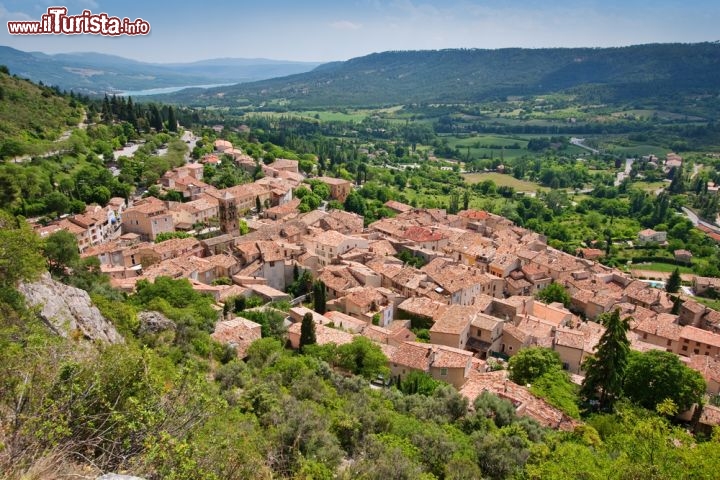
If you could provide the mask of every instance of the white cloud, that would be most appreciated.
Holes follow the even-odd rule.
[[[347,20],[340,20],[331,23],[330,25],[333,29],[340,30],[357,30],[363,27],[361,24],[352,22]]]

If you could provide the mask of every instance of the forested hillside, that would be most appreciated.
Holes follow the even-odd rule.
[[[38,151],[60,137],[70,126],[77,125],[82,119],[82,108],[71,99],[61,96],[57,90],[47,87],[37,85],[25,80],[9,75],[7,68],[0,72],[0,157],[14,156],[34,150]]]
[[[427,51],[390,51],[323,65],[308,73],[204,91],[185,91],[167,98],[187,103],[236,105],[246,103],[256,104],[281,99],[289,100],[295,106],[375,106],[425,102],[436,103],[479,102],[508,96],[542,94],[582,87],[581,93],[598,96],[607,101],[635,98],[663,97],[668,95],[718,93],[717,79],[720,74],[720,43],[697,44],[654,44],[618,48],[530,49],[470,50],[458,49]]]
[[[239,58],[206,60],[198,62],[166,64],[141,62],[117,56],[90,52],[59,54],[50,55],[38,52],[26,52],[0,45],[0,64],[8,66],[11,71],[24,78],[84,94],[99,94],[131,90],[140,90],[178,86],[225,84],[258,80],[308,71],[319,64],[315,63],[260,59],[243,59]]]

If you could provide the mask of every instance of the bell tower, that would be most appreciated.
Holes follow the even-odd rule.
[[[235,198],[229,192],[225,192],[221,198],[219,198],[219,219],[222,232],[234,236],[239,236],[238,211]]]

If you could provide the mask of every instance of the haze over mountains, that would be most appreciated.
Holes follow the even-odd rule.
[[[12,74],[38,82],[85,94],[96,94],[173,87],[247,82],[309,71],[319,64],[313,63],[277,60],[234,58],[213,59],[187,63],[171,63],[165,64],[140,62],[122,57],[91,52],[47,55],[39,52],[26,52],[0,45],[0,64],[6,65]]]
[[[475,102],[506,98],[510,96],[570,92],[580,94],[594,101],[621,101],[625,99],[707,94],[717,96],[720,91],[720,43],[700,43],[696,44],[653,44],[614,48],[501,49],[497,50],[461,49],[417,51],[396,51],[377,53],[344,61],[324,64],[311,71],[286,77],[204,90],[187,90],[164,96],[161,100],[197,105],[217,104],[241,106],[267,104],[281,99],[297,107],[377,106],[424,102],[433,103]]]
[[[381,52],[344,61],[323,64],[259,59],[220,58],[187,63],[152,64],[99,53],[47,54],[22,52],[8,47],[0,47],[0,64],[6,64],[13,74],[67,90],[93,94],[174,87],[229,84],[208,89],[194,88],[154,97],[163,102],[181,103],[193,106],[215,105],[236,106],[286,104],[302,108],[360,106],[366,107],[415,103],[451,103],[480,102],[516,96],[542,95],[560,92],[576,94],[591,102],[640,101],[676,97],[685,102],[701,95],[717,99],[720,89],[720,42],[691,44],[653,44],[614,48],[460,49]]]

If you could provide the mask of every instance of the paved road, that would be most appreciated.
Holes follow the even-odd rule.
[[[633,164],[635,160],[634,158],[627,158],[626,160],[625,167],[624,171],[618,172],[614,183],[615,186],[619,186],[625,178],[629,177]]]
[[[116,161],[122,156],[128,157],[132,157],[142,144],[135,143],[135,144],[125,147],[119,150],[115,150],[113,153],[114,159]]]
[[[717,233],[720,233],[720,227],[702,220],[691,210],[685,207],[682,207],[682,210],[686,217],[692,222],[694,226],[702,225],[708,228]]]
[[[186,162],[191,162],[192,160],[191,156],[192,152],[195,147],[199,137],[195,136],[190,130],[185,130],[181,138],[188,146],[188,150],[186,153],[185,158]]]
[[[573,137],[570,139],[570,143],[574,145],[587,150],[594,154],[598,154],[599,150],[589,147],[584,144],[585,140],[584,138],[579,138]]]

